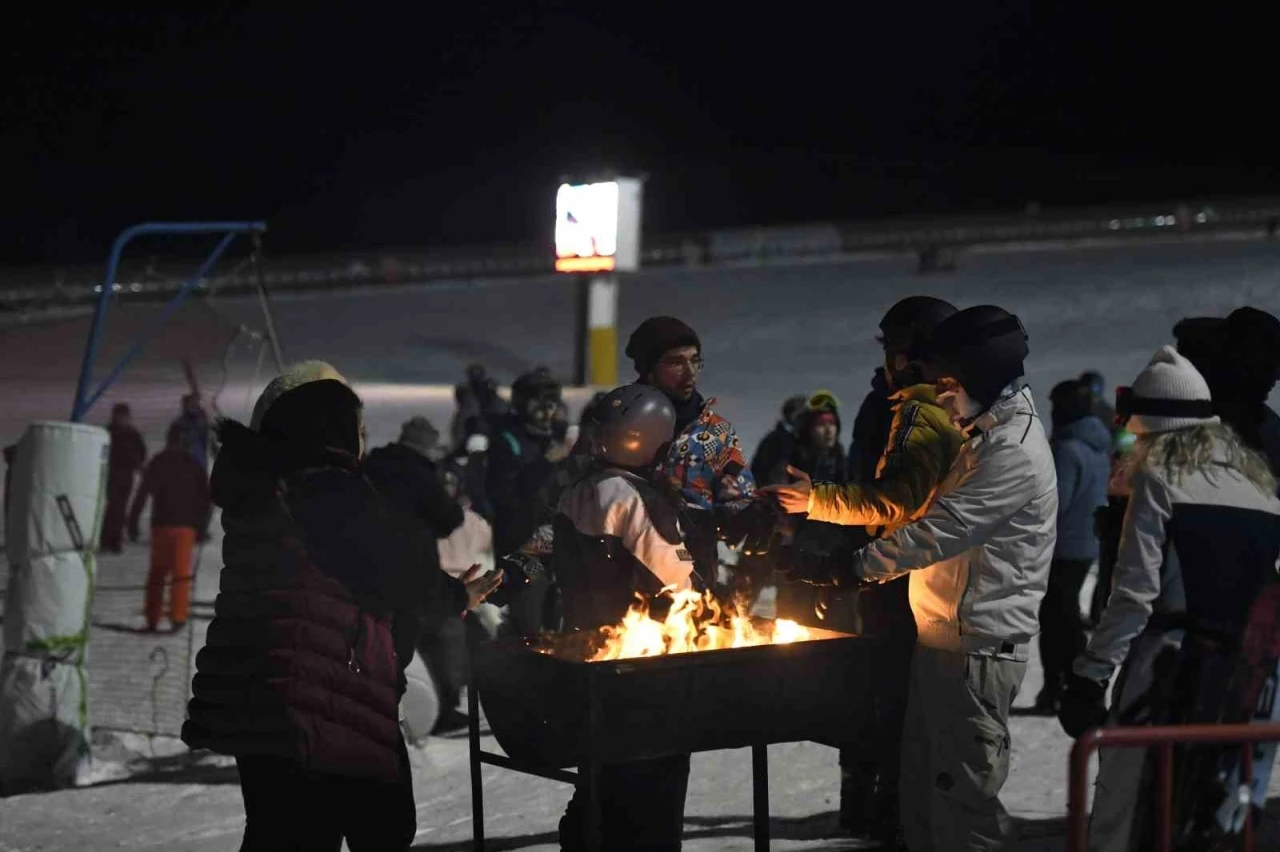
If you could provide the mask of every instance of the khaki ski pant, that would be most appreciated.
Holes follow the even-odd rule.
[[[1014,839],[1011,819],[997,797],[1008,775],[1010,759],[1009,710],[1025,675],[1026,662],[917,646],[911,664],[911,680],[902,745],[901,814],[906,843],[911,852],[991,852],[1010,848]]]

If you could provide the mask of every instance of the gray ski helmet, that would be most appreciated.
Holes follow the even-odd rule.
[[[662,447],[673,439],[676,417],[673,405],[665,393],[651,386],[639,384],[630,384],[616,388],[600,400],[593,414],[593,450],[595,455],[614,465],[626,468],[638,468],[650,465]]]

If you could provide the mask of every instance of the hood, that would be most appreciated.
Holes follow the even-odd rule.
[[[272,499],[282,478],[302,470],[331,468],[349,472],[359,472],[359,461],[349,453],[335,449],[306,447],[289,442],[275,441],[233,420],[225,419],[218,422],[214,429],[221,446],[210,477],[210,491],[214,504],[225,510],[235,512]]]
[[[1110,432],[1100,419],[1094,416],[1087,416],[1063,425],[1055,426],[1053,435],[1054,441],[1071,440],[1078,440],[1097,452],[1109,452],[1112,445],[1112,437]]]

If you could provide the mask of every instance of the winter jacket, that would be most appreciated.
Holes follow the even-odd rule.
[[[667,456],[655,469],[653,481],[660,490],[679,494],[684,503],[682,511],[685,539],[701,571],[711,573],[718,562],[717,540],[737,544],[751,531],[751,512],[746,512],[756,487],[754,478],[744,459],[736,432],[732,424],[713,411],[715,400],[704,400],[696,392],[692,399],[678,406],[676,434]]]
[[[140,516],[149,498],[152,498],[151,527],[188,527],[203,535],[207,529],[211,512],[210,496],[205,470],[198,465],[187,450],[181,447],[169,447],[153,458],[146,468],[139,488],[133,500],[127,525],[132,536],[137,534]]]
[[[810,520],[850,525],[896,529],[923,515],[933,493],[959,453],[964,437],[952,424],[946,411],[937,404],[935,385],[918,384],[892,395],[893,418],[874,481],[842,485],[816,482],[811,493],[808,514]]]
[[[555,551],[551,562],[562,591],[566,629],[588,629],[618,622],[627,611],[637,592],[651,596],[665,586],[690,588],[694,562],[684,543],[675,505],[656,488],[634,474],[613,467],[595,471],[562,493],[555,522]]]
[[[860,578],[889,580],[910,572],[910,598],[920,645],[946,650],[996,654],[1011,645],[1019,654],[1038,630],[1038,610],[1045,591],[1056,537],[1057,489],[1052,455],[1028,388],[1010,389],[964,430],[967,437],[947,475],[941,481],[924,516],[872,543],[853,557],[853,570]]]
[[[441,571],[438,555],[437,540],[447,536],[460,526],[463,520],[462,508],[448,496],[438,478],[434,464],[420,453],[402,444],[394,443],[373,450],[363,462],[362,471],[386,502],[401,513],[406,525],[420,538],[421,558],[416,565],[406,568],[402,595],[397,597],[394,608],[393,629],[397,657],[403,668],[410,662],[422,627],[464,612],[469,600],[459,581]]]
[[[338,451],[307,451],[284,466],[276,449],[263,450],[256,434],[230,423],[212,477],[213,498],[222,509],[224,567],[205,646],[199,652],[182,740],[189,746],[234,755],[266,755],[287,758],[304,770],[394,782],[400,773],[399,675],[389,616],[407,569],[419,561],[418,541],[360,474],[356,458]]]
[[[393,443],[375,449],[369,453],[363,464],[363,470],[384,497],[422,522],[434,537],[445,538],[464,522],[462,509],[444,490],[433,462],[419,452],[403,444]]]
[[[732,424],[714,411],[715,399],[703,402],[698,416],[676,435],[666,458],[659,467],[656,476],[680,492],[687,503],[706,510],[744,508],[755,491],[755,480],[745,461],[737,434]]]
[[[785,467],[795,450],[796,438],[795,431],[791,424],[780,420],[771,432],[762,439],[751,462],[750,468],[756,484],[774,484],[785,482]]]
[[[1051,441],[1059,492],[1056,548],[1054,558],[1058,560],[1095,560],[1099,554],[1099,541],[1095,527],[1095,513],[1098,508],[1107,504],[1107,491],[1110,469],[1111,434],[1101,420],[1094,416],[1087,416],[1055,428]]]
[[[513,416],[505,421],[500,430],[491,440],[488,456],[486,492],[494,513],[495,554],[501,557],[519,550],[533,537],[536,530],[545,519],[541,496],[555,472],[555,465],[544,457],[552,439],[532,436],[517,417]]]
[[[112,425],[107,427],[110,437],[109,463],[108,468],[110,481],[125,480],[131,485],[134,475],[145,464],[147,453],[145,443],[139,431],[131,426],[116,426]]]
[[[884,368],[877,368],[873,376],[872,389],[863,400],[855,419],[849,454],[849,480],[856,483],[866,483],[875,479],[877,468],[888,441],[894,414],[894,408]]]
[[[1085,653],[1074,662],[1076,674],[1105,683],[1128,653],[1133,640],[1145,630],[1180,627],[1209,630],[1231,636],[1243,630],[1249,608],[1266,579],[1275,573],[1280,550],[1280,502],[1273,494],[1263,494],[1238,472],[1226,466],[1224,453],[1215,453],[1212,473],[1190,472],[1174,478],[1164,469],[1147,464],[1135,473],[1109,600]]]

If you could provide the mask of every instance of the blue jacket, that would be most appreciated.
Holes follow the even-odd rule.
[[[1110,471],[1111,433],[1098,417],[1087,416],[1064,425],[1056,426],[1050,441],[1057,474],[1059,496],[1057,541],[1053,558],[1059,560],[1093,560],[1099,556],[1099,543],[1095,532],[1094,513],[1097,508],[1107,504],[1107,490]]]

